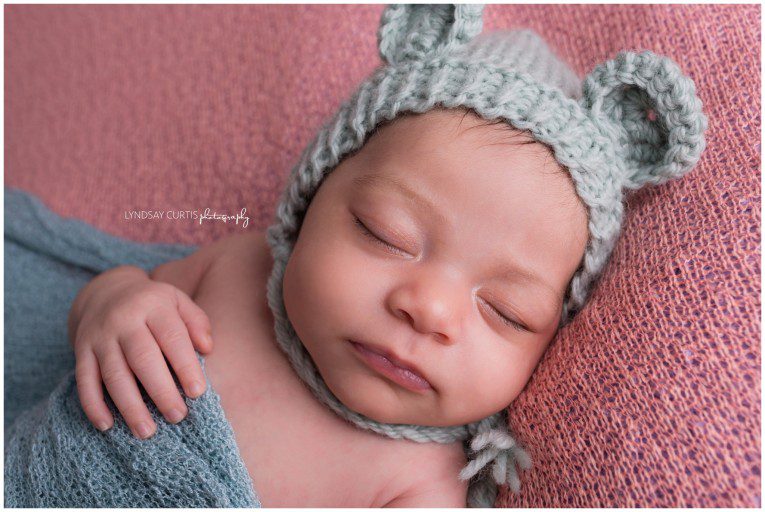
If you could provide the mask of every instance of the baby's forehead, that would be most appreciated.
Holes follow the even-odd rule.
[[[436,109],[420,114],[406,113],[378,127],[360,149],[355,170],[374,169],[383,172],[392,172],[407,176],[420,175],[428,170],[435,180],[448,182],[470,179],[490,180],[492,175],[497,185],[507,187],[503,182],[517,174],[523,175],[537,183],[544,182],[542,189],[558,189],[562,187],[573,194],[573,184],[567,170],[557,161],[551,148],[535,140],[529,132],[518,130],[501,118],[487,120],[466,109]],[[554,179],[558,184],[549,184]],[[565,176],[551,176],[557,174]]]
[[[434,109],[421,114],[407,113],[394,119],[375,134],[379,139],[368,141],[362,151],[368,154],[354,170],[361,173],[371,171],[399,177],[402,181],[412,183],[422,189],[440,188],[447,199],[485,203],[487,198],[494,197],[505,204],[509,201],[518,204],[522,196],[537,198],[529,206],[567,210],[574,209],[587,211],[578,196],[571,176],[566,168],[558,162],[551,148],[535,140],[530,132],[518,130],[502,118],[488,120],[467,109]],[[483,193],[481,201],[476,196],[475,180],[480,180]]]
[[[546,161],[561,168],[555,158],[552,148],[536,140],[529,131],[517,129],[503,118],[485,119],[471,109],[461,107],[452,109],[436,108],[423,113],[407,112],[377,127],[374,134],[380,133],[384,142],[398,146],[406,146],[410,144],[425,146],[435,146],[455,143],[459,143],[461,151],[473,151],[488,147],[496,148],[498,158],[506,158],[507,154],[521,150],[544,156]]]

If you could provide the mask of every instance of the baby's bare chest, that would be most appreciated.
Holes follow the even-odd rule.
[[[293,371],[286,357],[275,344],[272,318],[266,302],[264,272],[242,255],[231,254],[221,258],[207,273],[194,298],[209,316],[213,329],[214,349],[206,358],[206,372],[210,383],[219,395],[226,416],[232,426],[241,455],[263,505],[267,507],[380,507],[398,495],[405,482],[396,454],[405,452],[412,442],[388,439],[348,424],[316,399]]]

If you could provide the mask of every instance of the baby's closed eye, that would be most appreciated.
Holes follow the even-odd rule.
[[[354,223],[358,228],[363,236],[367,238],[373,243],[383,246],[385,249],[398,254],[404,252],[371,231],[356,215],[353,215]],[[531,332],[523,324],[510,318],[499,310],[498,308],[481,299],[487,306],[489,313],[496,317],[505,325],[509,326],[518,331],[523,332]]]
[[[373,242],[381,245],[395,253],[402,253],[405,252],[395,246],[386,241],[382,238],[371,231],[358,217],[354,215],[354,224],[358,227],[362,234],[368,238]]]

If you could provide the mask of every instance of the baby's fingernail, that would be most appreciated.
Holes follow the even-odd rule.
[[[199,382],[195,382],[190,385],[190,391],[193,396],[197,397],[203,394],[205,390],[205,387],[203,383]]]
[[[111,426],[108,421],[101,420],[103,421],[98,422],[97,426],[98,430],[102,431],[102,432],[107,430],[112,427]]]
[[[138,436],[145,439],[151,436],[153,432],[153,429],[151,425],[147,423],[140,423],[137,427]]]
[[[177,423],[181,421],[185,416],[184,412],[182,410],[178,409],[174,409],[168,412],[168,418],[171,423]]]

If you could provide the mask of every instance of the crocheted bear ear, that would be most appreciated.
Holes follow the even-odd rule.
[[[417,4],[413,5],[390,5],[385,8],[377,33],[378,47],[381,58],[392,65],[409,61],[421,61],[428,57],[464,44],[481,32],[483,5],[473,4],[442,4],[434,5]]]
[[[614,139],[617,154],[624,162],[626,173],[623,187],[635,190],[647,184],[657,185],[681,176],[693,168],[705,147],[704,131],[707,127],[707,118],[701,111],[702,103],[696,96],[694,82],[685,76],[671,59],[646,51],[639,53],[622,51],[614,59],[599,65],[584,79],[581,105]]]

